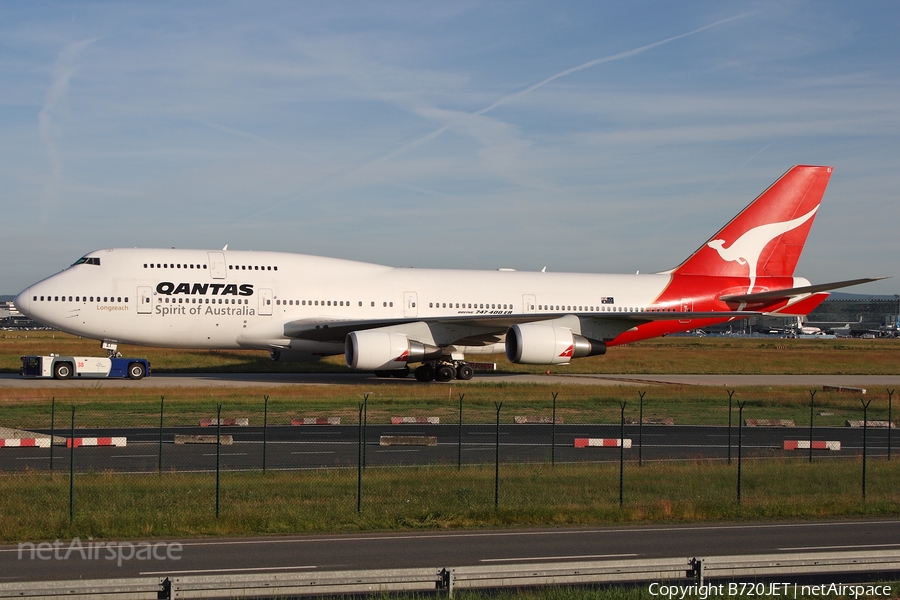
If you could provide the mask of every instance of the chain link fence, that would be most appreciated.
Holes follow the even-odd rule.
[[[386,485],[395,489],[424,479],[451,480],[455,471],[479,483],[467,505],[490,509],[521,505],[530,484],[544,478],[552,488],[548,496],[564,507],[572,490],[592,485],[605,490],[595,501],[620,507],[654,492],[662,502],[697,483],[687,481],[701,465],[716,465],[719,473],[703,484],[721,497],[740,503],[766,486],[769,477],[794,478],[809,462],[839,463],[859,480],[859,497],[864,498],[873,482],[867,471],[871,462],[897,460],[891,390],[865,396],[855,390],[823,403],[824,393],[811,390],[775,403],[755,401],[750,392],[723,390],[719,400],[668,402],[654,401],[652,390],[635,390],[632,400],[604,399],[602,393],[570,400],[562,393],[541,387],[528,391],[467,388],[463,392],[448,387],[445,398],[392,398],[388,392],[364,393],[352,402],[331,402],[309,410],[307,402],[292,400],[289,394],[196,401],[183,397],[145,401],[116,401],[92,397],[89,389],[76,401],[42,403],[7,401],[0,409],[0,473],[9,481],[17,475],[68,477],[69,519],[77,517],[79,480],[100,474],[114,482],[154,477],[159,487],[180,476],[215,477],[215,514],[228,510],[228,498],[222,495],[224,473],[314,473],[322,494],[338,494],[339,501],[361,513],[376,509],[383,497],[368,503],[368,490]],[[767,463],[778,465],[774,475],[756,474],[748,489],[745,479],[748,460],[757,470]],[[339,494],[327,483],[329,479],[346,487]],[[579,476],[559,477],[558,468]],[[316,494],[316,489],[305,486],[303,494]]]

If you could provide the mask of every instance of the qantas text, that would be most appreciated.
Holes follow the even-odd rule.
[[[212,283],[183,283],[175,284],[171,282],[160,282],[156,287],[157,293],[165,295],[176,295],[180,294],[193,295],[216,295],[253,296],[253,284],[234,284]]]

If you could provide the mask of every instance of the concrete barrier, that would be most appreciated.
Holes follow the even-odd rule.
[[[174,443],[179,445],[184,444],[216,444],[216,435],[175,435]],[[233,436],[229,435],[220,435],[220,445],[233,445]]]
[[[843,386],[837,386],[823,385],[823,391],[831,391],[847,393],[855,393],[866,394],[866,389],[864,388],[853,387]]]
[[[819,449],[837,451],[841,450],[841,441],[818,441],[814,440],[810,445],[810,440],[785,440],[783,444],[783,449],[788,450],[809,449],[812,444],[812,449]]]
[[[203,427],[220,425],[221,426],[249,426],[249,418],[227,418],[221,419],[221,423],[218,422],[218,419],[212,418],[210,419],[201,419],[199,422],[199,426]]]
[[[862,420],[849,420],[845,422],[845,426],[859,428],[865,427],[872,428],[895,428],[894,424],[885,420],[870,420],[865,422]]]
[[[440,424],[440,417],[391,417],[391,424],[395,425],[400,424]]]
[[[552,424],[552,417],[542,416],[514,416],[514,424]],[[557,416],[556,420],[556,424],[563,424],[563,418]]]
[[[436,436],[380,436],[380,446],[437,446],[437,440]]]
[[[127,444],[127,439],[124,437],[85,437],[81,438],[66,438],[66,447],[69,448],[73,446],[77,448],[83,446],[108,446],[125,447]]]
[[[632,448],[632,439],[602,438],[575,438],[574,443],[574,447],[578,448],[591,447],[617,447]]]
[[[292,419],[291,424],[292,426],[315,425],[340,425],[341,421],[341,417],[306,417],[304,418],[300,418]]]
[[[795,421],[788,419],[746,419],[744,424],[748,427],[795,427]]]

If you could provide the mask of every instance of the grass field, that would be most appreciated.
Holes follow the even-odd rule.
[[[2,476],[3,510],[0,516],[0,539],[7,541],[80,537],[106,538],[169,537],[505,527],[544,527],[639,523],[809,519],[895,516],[900,508],[900,461],[870,460],[867,471],[867,500],[861,498],[861,461],[854,459],[823,459],[810,463],[796,459],[776,459],[743,462],[741,504],[736,499],[736,466],[717,461],[688,461],[672,464],[626,464],[623,507],[619,507],[618,464],[500,465],[500,507],[494,508],[494,465],[469,467],[367,468],[363,476],[362,510],[357,512],[356,469],[279,472],[231,472],[222,474],[221,516],[215,517],[215,474],[171,474],[134,476],[97,473],[75,474],[75,520],[69,521],[69,473],[28,473]]]

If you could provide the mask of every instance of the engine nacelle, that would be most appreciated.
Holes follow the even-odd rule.
[[[538,323],[515,324],[507,330],[505,346],[507,358],[510,362],[522,364],[568,364],[572,358],[606,354],[606,344],[601,341],[591,340],[573,332],[567,328]]]
[[[405,368],[408,363],[436,359],[441,357],[443,353],[439,347],[410,340],[405,334],[378,330],[354,331],[347,335],[345,342],[345,358],[348,366],[355,369],[370,370],[397,370]]]

